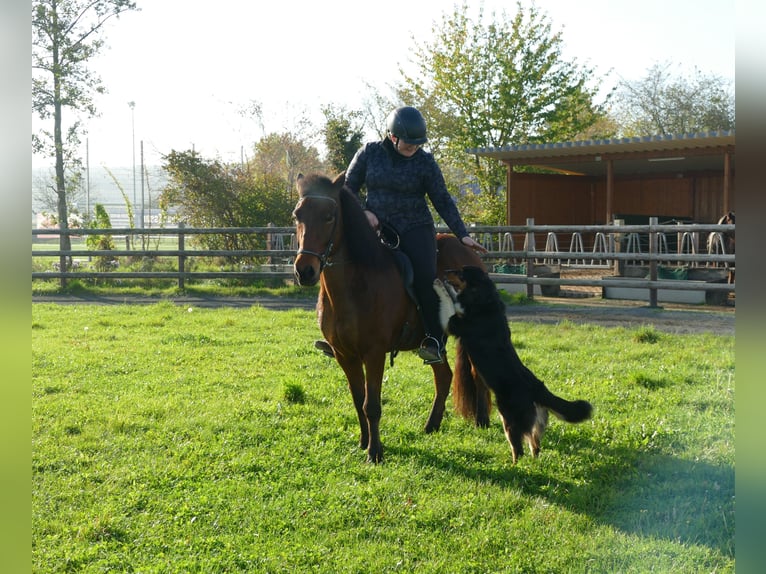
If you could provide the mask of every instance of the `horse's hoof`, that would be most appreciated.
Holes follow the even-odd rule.
[[[383,462],[383,452],[381,448],[377,450],[369,450],[367,460],[368,463],[377,464]]]

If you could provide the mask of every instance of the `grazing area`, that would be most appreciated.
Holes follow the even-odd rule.
[[[450,396],[440,432],[422,432],[433,400],[432,372],[413,353],[403,352],[385,369],[382,393],[386,455],[383,465],[368,464],[358,445],[359,426],[345,378],[336,362],[313,349],[320,332],[313,310],[272,310],[259,307],[209,309],[163,302],[147,305],[32,304],[32,572],[416,572],[420,573],[517,572],[734,572],[734,370],[734,336],[707,334],[669,334],[648,324],[627,328],[563,322],[554,325],[512,321],[513,343],[524,363],[556,394],[588,397],[594,407],[592,419],[573,426],[551,418],[540,457],[522,457],[515,466],[496,411],[488,429],[477,428],[454,413]]]

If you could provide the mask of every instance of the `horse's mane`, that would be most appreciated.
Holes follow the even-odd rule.
[[[381,243],[377,234],[370,225],[358,200],[350,190],[344,186],[339,193],[339,203],[343,222],[344,240],[350,262],[357,265],[372,267],[378,267],[384,264],[385,248]]]

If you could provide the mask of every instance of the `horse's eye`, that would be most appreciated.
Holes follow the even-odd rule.
[[[333,222],[335,218],[335,214],[333,213],[328,213],[325,217],[326,224],[327,223],[331,223]]]

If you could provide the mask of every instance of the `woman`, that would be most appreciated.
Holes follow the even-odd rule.
[[[417,352],[426,364],[442,362],[444,358],[444,344],[446,339],[438,317],[439,301],[432,286],[436,275],[436,260],[437,252],[434,222],[426,201],[426,196],[453,233],[467,246],[481,252],[486,252],[485,248],[470,237],[455,204],[447,190],[442,173],[432,154],[421,148],[427,140],[425,119],[416,107],[404,106],[393,110],[387,117],[387,137],[381,141],[367,143],[357,151],[346,172],[345,181],[350,190],[359,198],[362,187],[366,187],[365,213],[371,225],[378,230],[382,224],[399,234],[399,248],[411,259],[414,275],[414,288],[419,304],[426,335]]]

